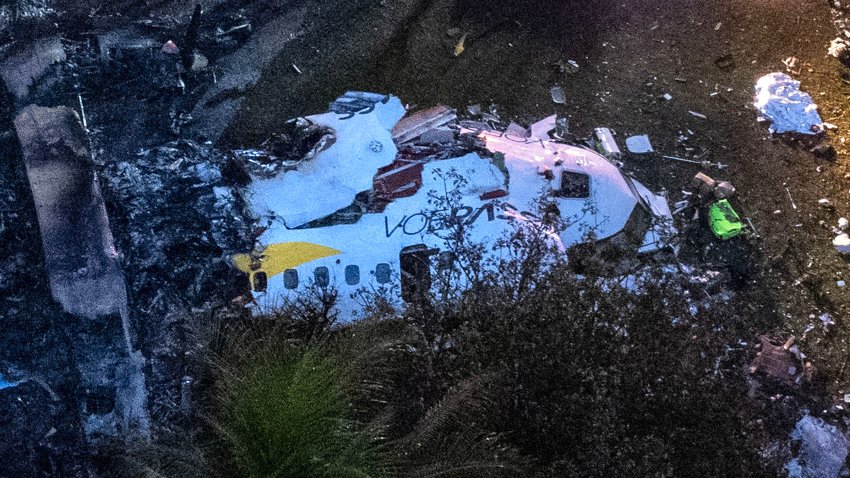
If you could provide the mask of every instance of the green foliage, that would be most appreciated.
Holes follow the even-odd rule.
[[[239,368],[233,369],[223,382],[220,395],[221,418],[216,421],[231,451],[233,462],[241,477],[364,477],[379,476],[381,460],[369,437],[361,431],[356,423],[347,419],[348,403],[338,366],[316,350],[283,349],[258,352]]]

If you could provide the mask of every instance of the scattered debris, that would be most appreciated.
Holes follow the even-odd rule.
[[[850,254],[850,236],[846,233],[842,233],[833,238],[833,245],[836,250],[840,253],[845,254]]]
[[[761,337],[760,350],[751,364],[749,370],[751,374],[761,375],[780,383],[787,385],[799,384],[803,380],[807,380],[803,362],[805,356],[794,343],[796,339],[792,336],[782,345],[776,345],[766,337]]]
[[[699,160],[683,158],[675,156],[667,155],[663,155],[662,158],[665,159],[694,164],[698,164],[704,167],[715,167],[722,170],[728,167],[728,165],[719,162],[715,163],[712,163],[706,160]]]
[[[468,33],[464,33],[456,44],[454,50],[454,56],[456,57],[460,55],[464,52],[465,48],[465,42],[468,35]]]
[[[832,206],[832,204],[830,200],[825,198],[822,198],[818,200],[818,204],[823,207],[827,207],[827,208]]]
[[[694,111],[689,110],[688,113],[695,117],[706,120],[707,118],[704,114]]]
[[[669,101],[673,99],[672,95],[671,95],[668,93],[664,93],[661,97],[667,101]]]
[[[790,190],[787,186],[785,187],[788,197],[793,209],[796,210],[797,208],[792,196],[791,195]]]
[[[444,126],[448,123],[455,121],[457,117],[455,110],[441,105],[418,111],[404,117],[395,124],[392,128],[392,132],[393,140],[399,144],[404,144],[424,134],[428,131],[436,129]]]
[[[801,70],[796,69],[799,59],[793,56],[787,58],[782,61],[786,68],[786,72],[793,74],[799,74]]]
[[[293,63],[294,64],[291,64],[292,67],[295,72],[300,75],[302,74],[302,72],[297,65]]]
[[[621,156],[621,152],[613,136],[612,131],[608,128],[601,127],[599,128],[595,128],[594,135],[597,141],[597,150],[608,158],[617,159]]]
[[[843,468],[850,446],[850,442],[844,434],[834,426],[826,423],[822,420],[807,414],[798,421],[791,435],[793,441],[799,442],[799,453],[785,467],[790,478],[837,478]]]
[[[178,55],[180,54],[180,50],[176,44],[171,40],[167,40],[162,46],[160,51],[165,54]]]
[[[550,92],[551,94],[552,101],[557,104],[566,104],[566,96],[564,91],[562,87],[556,85],[552,87]]]
[[[843,64],[846,66],[850,66],[850,42],[843,38],[839,37],[832,40],[828,50],[828,54],[838,59]]]
[[[822,121],[817,111],[817,106],[809,95],[799,90],[800,82],[783,73],[770,73],[760,78],[757,82],[755,87],[756,93],[754,105],[758,110],[762,120],[770,120],[772,123],[768,130],[772,133],[794,132],[809,135],[815,134],[823,130]]]
[[[554,65],[557,66],[560,73],[564,73],[571,74],[575,73],[580,69],[578,64],[575,60],[571,60],[563,61],[565,60],[560,60]]]
[[[633,136],[627,137],[625,141],[627,149],[632,153],[639,154],[649,153],[653,151],[648,135],[637,135]]]

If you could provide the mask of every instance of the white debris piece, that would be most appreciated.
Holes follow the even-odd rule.
[[[836,236],[833,240],[833,245],[837,251],[841,253],[846,254],[850,253],[850,237],[847,233],[843,233]]]
[[[850,44],[844,39],[839,37],[832,40],[827,53],[843,62],[850,60]]]
[[[566,104],[566,98],[565,93],[562,87],[556,85],[552,87],[550,92],[551,96],[553,102],[559,104]]]
[[[802,134],[815,134],[823,129],[822,121],[817,111],[817,106],[813,101],[810,95],[800,90],[800,82],[783,73],[771,73],[760,78],[757,82],[755,88],[756,94],[754,104],[763,119],[768,119],[772,121],[769,131],[773,133],[795,132]]]
[[[799,478],[830,478],[837,477],[844,465],[850,443],[846,437],[834,426],[827,424],[822,420],[806,414],[797,424],[791,435],[792,439],[800,442],[800,450],[798,456],[790,461],[786,466],[790,477]]]
[[[671,95],[668,93],[664,93],[661,97],[667,101],[669,101],[673,99],[672,95]]]
[[[557,115],[552,115],[536,122],[530,126],[530,135],[531,137],[543,140],[550,140],[552,139],[549,133],[555,130],[557,125]]]
[[[820,206],[827,207],[831,205],[831,203],[828,199],[824,198],[822,198],[818,200],[818,203]]]
[[[838,221],[838,228],[842,230],[846,230],[850,224],[850,223],[847,218],[843,217],[840,217]]]
[[[702,119],[707,119],[707,118],[704,114],[694,111],[690,110],[687,112],[693,116]]]
[[[312,123],[333,128],[337,141],[311,159],[300,163],[296,170],[282,173],[270,179],[257,179],[251,184],[252,199],[255,214],[262,217],[271,213],[282,218],[287,227],[296,227],[328,215],[351,204],[358,192],[368,190],[372,187],[372,180],[376,170],[391,163],[398,152],[389,131],[404,114],[404,109],[399,100],[394,97],[386,103],[376,103],[368,114],[348,114],[331,112],[307,117]]]
[[[629,137],[625,140],[627,149],[632,153],[640,154],[653,152],[653,149],[647,135],[638,135]]]

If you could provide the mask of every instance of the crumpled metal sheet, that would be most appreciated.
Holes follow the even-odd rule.
[[[760,78],[756,84],[754,105],[758,110],[762,118],[772,121],[769,131],[773,133],[795,132],[802,134],[815,134],[823,130],[822,121],[817,111],[817,106],[813,101],[810,95],[800,90],[800,82],[783,73],[771,73]]]

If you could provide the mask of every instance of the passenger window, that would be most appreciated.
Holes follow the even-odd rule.
[[[253,290],[259,292],[263,292],[267,290],[267,276],[266,272],[261,271],[253,274],[253,282],[252,286]]]
[[[412,302],[424,298],[431,286],[430,256],[436,253],[437,249],[429,249],[424,245],[420,245],[404,247],[400,253],[401,286],[402,298],[405,302]]]
[[[345,280],[346,284],[351,285],[357,285],[360,281],[360,273],[359,266],[355,265],[347,265],[344,270]]]
[[[297,270],[293,269],[288,269],[284,271],[284,287],[287,289],[293,289],[297,288],[299,281],[298,274]]]
[[[561,175],[561,182],[560,189],[556,192],[556,196],[566,198],[590,198],[590,179],[587,174],[569,171],[563,171]]]
[[[323,267],[317,267],[314,272],[314,277],[316,284],[320,287],[327,287],[329,284],[329,271],[327,267],[321,266]]]
[[[385,263],[379,263],[376,267],[375,273],[377,282],[382,284],[390,282],[391,278],[391,269],[389,264]]]

